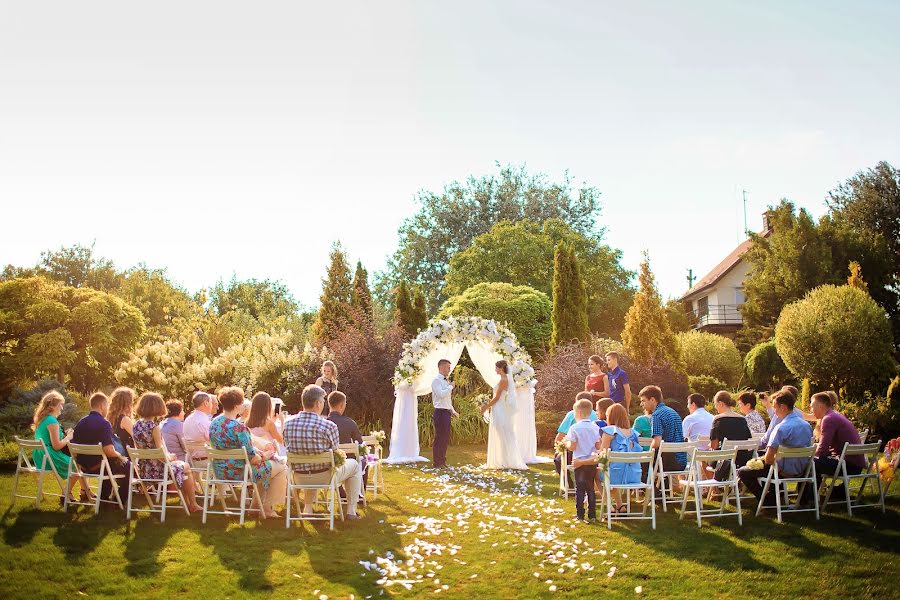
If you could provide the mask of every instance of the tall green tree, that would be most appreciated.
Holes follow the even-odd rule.
[[[421,290],[417,289],[413,295],[413,318],[412,322],[417,333],[425,328],[428,324],[428,316],[425,297]]]
[[[353,292],[353,288],[348,261],[340,242],[335,242],[330,253],[330,261],[326,277],[323,281],[323,291],[320,299],[321,305],[311,332],[314,342],[318,345],[327,344],[329,340],[333,339],[346,328],[349,323]]]
[[[529,220],[505,221],[496,224],[487,232],[476,237],[472,245],[453,256],[447,274],[447,292],[456,295],[481,282],[501,282],[532,287],[548,295],[552,294],[555,248],[560,243],[567,243],[575,249],[587,287],[589,327],[594,333],[607,337],[616,337],[620,335],[625,312],[631,304],[633,292],[630,282],[634,275],[621,265],[621,252],[603,244],[599,237],[585,235],[568,226],[564,221],[554,218],[538,223]]]
[[[542,174],[529,174],[524,167],[498,166],[500,173],[450,183],[439,193],[423,190],[417,194],[418,212],[404,221],[399,230],[399,248],[389,261],[387,270],[378,277],[374,293],[386,304],[392,291],[404,280],[423,291],[430,312],[436,312],[448,295],[444,287],[450,259],[458,252],[469,247],[477,236],[490,230],[493,225],[503,220],[514,221],[525,219],[538,223],[558,217],[576,231],[589,236],[603,234],[595,223],[600,211],[599,191],[592,187],[574,188],[568,175],[561,181],[550,181]]]
[[[645,253],[639,269],[639,290],[635,295],[634,302],[626,314],[622,338],[625,353],[634,361],[648,367],[666,366],[681,373],[684,369],[676,339],[671,329],[659,294],[656,288],[649,262],[649,256]]]
[[[587,318],[587,294],[574,248],[563,242],[556,247],[554,264],[552,318],[552,332],[550,344],[552,349],[560,344],[576,340],[585,343],[591,338]]]
[[[416,315],[412,299],[409,288],[405,281],[401,281],[396,291],[395,308],[394,318],[395,322],[408,339],[414,338],[418,332]]]
[[[351,305],[370,320],[373,318],[372,298],[368,283],[368,273],[363,267],[361,261],[358,261],[352,284],[353,289],[352,294]]]

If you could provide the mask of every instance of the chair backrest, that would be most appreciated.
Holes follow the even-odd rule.
[[[139,449],[131,447],[127,447],[127,452],[131,460],[135,462],[139,460],[159,460],[164,462],[168,462],[168,457],[162,448],[143,449]]]
[[[723,441],[721,448],[723,450],[743,450],[754,451],[758,450],[758,442],[754,440],[729,440],[727,439]]]
[[[652,443],[653,438],[651,437],[639,437],[638,439],[638,443],[642,446],[650,446]]]
[[[841,455],[842,460],[848,456],[865,456],[867,467],[877,463],[879,450],[881,445],[881,440],[868,444],[855,444],[845,443]]]
[[[652,451],[630,452],[614,452],[610,451],[608,454],[609,463],[651,463],[653,455]]]
[[[338,448],[343,451],[349,457],[359,457],[359,444],[355,443],[339,444]]]
[[[761,441],[764,436],[765,436],[765,432],[752,432],[751,435],[751,439],[757,442]]]
[[[696,441],[699,443],[707,443],[711,440],[709,435],[700,435],[698,434]]]
[[[737,449],[707,450],[703,450],[695,449],[692,454],[692,461],[697,462],[709,462],[725,460],[735,460]]]
[[[198,466],[193,464],[193,461],[201,462],[205,462],[208,458],[194,458],[195,453],[208,456],[207,450],[207,446],[205,442],[191,442],[185,441],[186,457],[186,461],[192,468]]]
[[[668,442],[662,441],[659,450],[660,453],[670,453],[685,452],[689,453],[697,447],[698,442],[683,442],[679,443],[673,442]]]
[[[314,454],[299,454],[288,452],[287,457],[287,464],[290,465],[298,464],[315,465],[320,465],[334,468],[334,456],[333,451],[325,451],[325,452]]]
[[[101,443],[93,444],[77,444],[69,442],[68,447],[73,458],[77,455],[100,456],[105,458],[105,455]]]
[[[780,446],[777,451],[777,459],[788,458],[811,458],[815,455],[816,448],[815,446],[795,448],[789,448],[784,446]]]
[[[247,453],[245,448],[221,450],[207,447],[206,450],[209,459],[218,460],[249,460]]]
[[[860,440],[861,444],[866,444],[866,441],[869,435],[869,430],[867,427],[866,429],[860,430],[859,433]]]
[[[33,440],[16,436],[15,435],[15,440],[21,450],[31,450],[32,452],[35,450],[46,450],[43,440]]]
[[[363,435],[362,437],[363,443],[369,446],[373,447],[379,445],[377,440],[374,435]]]
[[[292,482],[299,477],[300,485],[327,487],[331,485],[333,481],[333,475],[335,470],[334,459],[334,453],[330,451],[308,455],[291,453],[287,453],[287,465],[290,473],[289,482]],[[313,465],[319,465],[328,469],[320,473],[302,473],[296,472],[293,468],[294,464]]]

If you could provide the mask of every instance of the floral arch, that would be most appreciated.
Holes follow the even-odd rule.
[[[514,424],[517,438],[526,463],[543,462],[538,456],[534,415],[534,391],[536,382],[530,356],[509,328],[492,320],[475,317],[450,317],[433,321],[411,342],[406,343],[393,380],[396,398],[393,413],[389,463],[405,463],[428,460],[420,456],[417,416],[418,412],[418,397],[431,393],[431,383],[438,374],[437,362],[445,358],[455,367],[465,347],[484,381],[493,387],[499,380],[494,367],[497,360],[507,359],[517,390],[517,407]]]

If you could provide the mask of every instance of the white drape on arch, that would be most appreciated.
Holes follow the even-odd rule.
[[[396,397],[393,414],[389,457],[384,461],[393,464],[427,461],[420,453],[417,418],[418,412],[418,397],[431,393],[431,383],[438,374],[437,364],[440,359],[449,360],[455,369],[464,348],[468,350],[469,356],[486,383],[492,387],[499,382],[500,377],[495,370],[495,363],[505,357],[486,342],[469,340],[465,342],[443,343],[417,361],[421,371],[412,384],[399,385],[394,389]],[[537,455],[533,383],[518,387],[514,427],[519,448],[525,462],[531,464],[549,460]]]

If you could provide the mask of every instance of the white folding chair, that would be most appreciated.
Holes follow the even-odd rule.
[[[782,522],[782,514],[789,512],[815,512],[816,520],[820,518],[815,466],[814,459],[816,447],[790,448],[782,446],[777,449],[775,462],[770,469],[766,477],[761,496],[756,512],[757,517],[765,506],[764,503],[770,486],[774,486],[776,505],[777,522]],[[801,474],[793,475],[782,475],[778,465],[779,461],[789,458],[806,460],[806,464]],[[807,485],[813,486],[813,508],[802,508],[800,505],[804,490]],[[796,500],[793,505],[789,504],[788,486],[792,484],[797,486]]]
[[[287,458],[288,478],[285,507],[285,525],[288,529],[292,521],[328,521],[330,529],[334,530],[334,520],[337,513],[343,521],[343,513],[339,499],[338,485],[335,479],[335,471],[334,454],[331,450],[321,453],[308,455],[288,453]],[[326,494],[327,514],[318,513],[304,514],[298,495],[308,490],[314,490],[318,499],[319,490]],[[301,473],[294,470],[294,466],[300,464],[307,465],[324,469],[318,473]],[[297,516],[292,516],[292,506],[296,509]]]
[[[707,435],[698,434],[697,437],[696,441],[698,445],[699,446],[704,445],[708,448],[709,447],[710,437],[711,436]]]
[[[822,486],[824,490],[826,480],[831,479],[821,508],[826,511],[828,504],[846,504],[849,517],[854,508],[875,507],[880,506],[883,514],[885,513],[884,492],[878,462],[878,457],[881,440],[870,444],[852,444],[846,443],[838,460],[838,465],[833,475],[823,475]],[[858,474],[853,475],[848,474],[846,458],[851,456],[862,456],[865,461],[865,468]],[[869,479],[874,479],[877,485],[878,497],[878,502],[867,504],[862,504],[863,496]],[[845,499],[841,500],[830,500],[835,485],[838,480],[842,480],[844,485]],[[860,485],[856,492],[856,498],[851,498],[850,480],[862,480]]]
[[[47,451],[46,445],[43,440],[32,440],[15,436],[14,438],[18,446],[18,455],[17,464],[13,486],[11,503],[15,504],[16,498],[33,499],[36,509],[40,509],[40,503],[44,495],[63,498],[66,494],[66,485],[63,479],[57,471],[54,464]],[[35,496],[30,496],[18,493],[19,476],[23,473],[29,473],[34,475],[37,480],[37,491]],[[46,472],[52,473],[60,488],[61,494],[44,491],[42,486]],[[37,450],[43,450],[43,457],[40,465],[35,464],[33,454]]]
[[[867,428],[859,431],[860,443],[862,444],[866,444],[866,441],[869,435],[870,430]]]
[[[560,495],[564,498],[574,497],[576,495],[576,491],[574,487],[569,485],[570,477],[573,482],[574,480],[574,467],[568,463],[568,452],[562,452],[560,455],[560,470],[559,489]]]
[[[647,447],[649,448],[652,443],[653,439],[652,437],[639,437],[638,440],[639,445],[643,447]]]
[[[67,512],[69,506],[94,506],[95,514],[99,513],[100,503],[103,502],[113,504],[117,504],[120,509],[124,510],[124,506],[118,490],[117,480],[128,477],[127,474],[114,475],[107,457],[100,442],[94,445],[86,444],[75,444],[70,442],[68,446],[71,458],[67,475],[67,483],[74,477],[81,478],[81,482],[88,482],[88,488],[93,480],[96,484],[96,489],[91,488],[95,498],[93,502],[83,502],[79,500],[70,499],[68,494],[63,505]],[[79,464],[77,459],[78,455],[99,457],[100,461],[98,473],[86,472]],[[112,500],[101,499],[102,484],[107,481],[110,483]]]
[[[685,442],[679,443],[663,441],[658,449],[655,463],[652,470],[653,477],[648,476],[648,481],[652,479],[656,482],[661,492],[661,499],[664,512],[667,512],[667,504],[676,504],[680,502],[680,498],[675,496],[672,480],[681,477],[686,477],[688,474],[688,467],[687,463],[684,469],[666,471],[663,464],[663,455],[683,452],[690,456],[690,453],[697,448],[697,442]]]
[[[640,464],[644,463],[648,465],[648,473],[652,468],[653,454],[652,450],[639,452],[608,452],[608,465],[603,474],[603,493],[601,494],[600,513],[606,515],[608,529],[612,528],[612,520],[651,520],[652,528],[655,529],[655,490],[653,477],[647,476],[647,482],[613,484],[610,480],[610,468],[614,463],[625,464]],[[625,492],[626,513],[621,513],[613,510],[611,490],[621,490]],[[632,510],[630,492],[642,491],[644,497],[641,503],[642,511]],[[647,515],[648,508],[651,513]]]
[[[367,490],[373,491],[373,498],[376,499],[379,492],[384,492],[384,480],[382,458],[383,460],[383,448],[374,435],[363,436],[363,443],[367,445],[371,450],[371,454],[374,454],[376,460],[369,463],[368,468],[369,475],[367,483]]]
[[[139,449],[128,447],[127,451],[131,462],[132,474],[128,488],[126,518],[130,519],[132,512],[147,512],[160,514],[160,523],[165,521],[168,496],[172,494],[177,495],[186,514],[190,517],[190,511],[181,489],[175,484],[175,491],[169,490],[169,483],[174,484],[176,480],[173,466],[163,448],[145,449]],[[163,463],[163,479],[143,478],[139,467],[141,460],[156,460]],[[137,489],[142,492],[148,504],[148,508],[135,508],[132,501]],[[186,471],[185,476],[190,477],[190,473]]]
[[[721,446],[720,450],[735,450],[736,452],[747,451],[752,453],[752,458],[759,458],[759,451],[758,442],[752,439],[748,440],[732,440],[724,439]],[[741,500],[748,500],[755,501],[755,496],[747,490],[743,484],[739,482],[738,488]]]
[[[702,518],[708,518],[730,516],[737,516],[739,525],[743,525],[740,501],[741,497],[738,490],[739,481],[737,477],[735,465],[737,450],[711,450],[703,451],[696,448],[692,453],[689,462],[689,473],[682,497],[680,520],[684,518],[685,514],[691,512],[696,512],[698,527],[702,527]],[[729,478],[720,482],[712,477],[707,477],[703,470],[703,464],[725,460],[730,461]],[[703,490],[721,489],[722,497],[719,509],[703,509]],[[693,491],[695,508],[691,511],[687,507],[688,493]],[[732,494],[735,502],[735,512],[726,512]]]
[[[363,463],[361,462],[359,444],[355,443],[348,443],[346,444],[339,444],[338,448],[343,451],[347,457],[355,459],[360,465],[361,470],[363,467]],[[366,490],[361,488],[362,500],[363,506],[367,506],[367,499],[365,494]],[[341,503],[345,505],[348,504],[348,498],[346,494],[346,488],[344,488],[345,496],[341,498]]]
[[[218,514],[230,516],[239,515],[239,522],[243,526],[248,507],[255,499],[259,508],[249,510],[257,510],[261,516],[263,499],[258,486],[254,479],[248,455],[245,448],[225,450],[219,450],[206,446],[205,450],[208,456],[206,473],[204,483],[203,514],[202,521],[205,525],[208,514]],[[216,460],[242,460],[244,465],[242,479],[236,480],[218,478],[215,474],[214,464]],[[217,489],[223,490],[219,495],[221,510],[217,511],[209,508],[214,503]],[[238,499],[238,506],[228,506],[226,490],[230,490],[234,498]],[[235,488],[241,489],[239,499]]]
[[[757,447],[765,435],[765,432],[752,432],[751,435],[751,440],[755,441],[757,443]]]

